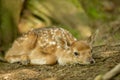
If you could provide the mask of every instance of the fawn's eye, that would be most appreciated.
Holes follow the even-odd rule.
[[[92,53],[93,53],[93,50],[89,51]]]
[[[77,56],[80,54],[78,52],[74,52],[74,55]]]

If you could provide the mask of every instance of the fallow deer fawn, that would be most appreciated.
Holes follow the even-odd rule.
[[[75,38],[66,30],[62,28],[53,27],[51,28],[41,28],[32,30],[28,32],[21,37],[20,37],[16,40],[14,42],[12,46],[7,52],[5,56],[5,59],[9,62],[11,63],[20,62],[23,64],[27,64],[38,65],[47,64],[51,65],[57,63],[61,65],[70,64],[90,64],[95,62],[93,58],[92,59],[91,47],[88,43],[84,41],[80,41]]]

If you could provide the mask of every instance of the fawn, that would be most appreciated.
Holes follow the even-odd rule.
[[[92,57],[91,49],[91,45],[85,41],[82,41],[78,40],[74,37],[73,37],[71,33],[66,30],[62,28],[52,27],[53,28],[50,27],[46,28],[42,28],[34,29],[26,33],[22,36],[15,40],[12,46],[6,53],[5,58],[8,62],[12,63],[19,62],[23,64],[40,65],[46,64],[50,65],[55,64],[57,63],[61,65],[70,64],[91,64],[95,62],[93,58]]]

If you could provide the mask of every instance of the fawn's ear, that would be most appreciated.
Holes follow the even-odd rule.
[[[95,32],[96,33],[94,33],[90,36],[88,37],[87,41],[90,45],[92,47],[94,43],[99,32],[98,28]]]

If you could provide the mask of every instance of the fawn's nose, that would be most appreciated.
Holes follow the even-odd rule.
[[[95,62],[94,58],[93,60],[92,58],[90,61],[90,64],[94,64]]]

